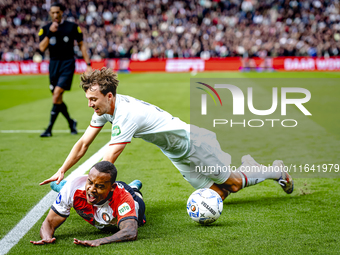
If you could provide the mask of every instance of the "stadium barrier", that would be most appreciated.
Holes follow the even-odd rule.
[[[229,58],[213,58],[205,60],[199,58],[179,59],[151,59],[144,61],[139,61],[127,59],[107,59],[99,61],[92,61],[92,66],[95,70],[105,66],[117,71],[140,72],[184,72],[195,71],[199,72],[208,71],[242,71],[255,70],[260,71],[265,70],[288,71],[340,71],[340,57],[322,58],[300,57],[296,57],[258,58],[250,58],[231,57]],[[49,61],[43,61],[39,63],[31,61],[16,61],[12,62],[0,62],[0,75],[36,74],[48,74],[48,69]],[[82,60],[76,60],[76,73],[83,73],[86,69],[86,63]]]

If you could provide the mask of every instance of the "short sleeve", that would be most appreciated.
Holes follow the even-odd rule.
[[[40,28],[39,32],[38,33],[39,38],[40,42],[46,37],[46,31],[47,33],[46,28]]]
[[[130,194],[127,195],[130,195],[129,198],[119,204],[117,210],[117,225],[119,228],[120,223],[125,220],[129,219],[133,219],[138,220],[137,217],[134,200],[133,199]]]
[[[76,38],[76,39],[78,43],[82,41],[83,41],[83,34],[81,28],[80,29],[79,25],[74,26],[76,27],[76,32],[75,30]]]
[[[137,130],[138,126],[135,122],[131,121],[128,116],[127,117],[116,120],[114,121],[116,122],[112,123],[112,128],[110,145],[120,143],[130,143],[132,139],[133,136]]]
[[[65,185],[61,190],[56,199],[51,207],[52,210],[60,216],[64,217],[68,217],[70,215],[70,211],[73,205],[73,195],[70,189],[70,182],[69,182],[65,184]]]
[[[99,128],[103,127],[106,123],[107,121],[103,116],[99,116],[95,113],[94,113],[91,120],[90,125],[90,126],[95,128]]]

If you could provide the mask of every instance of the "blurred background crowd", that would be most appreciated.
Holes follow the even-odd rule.
[[[321,57],[338,56],[340,52],[340,25],[339,0],[243,0],[206,0],[184,1],[162,0],[121,0],[115,1],[97,0],[89,1],[75,0],[73,1],[59,1],[65,5],[64,18],[79,24],[84,34],[84,39],[89,49],[91,58],[95,60],[106,58],[128,58],[136,60],[145,60],[151,58],[178,58],[201,57],[201,58],[239,56],[245,57],[308,56],[317,56]],[[49,21],[49,13],[50,0],[0,0],[0,57],[1,61],[29,60],[40,55],[38,33],[39,29]],[[75,46],[77,57],[81,58],[81,51]],[[44,59],[50,58],[46,52]]]

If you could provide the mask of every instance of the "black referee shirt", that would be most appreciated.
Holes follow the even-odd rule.
[[[62,60],[73,59],[75,54],[74,53],[74,39],[79,43],[79,42],[83,41],[83,35],[81,30],[79,26],[75,23],[63,20],[59,26],[57,32],[53,33],[49,30],[50,25],[51,27],[52,22],[48,24],[41,28],[38,35],[39,35],[40,42],[46,37],[48,32],[50,33],[49,38],[50,36],[49,42],[50,60]]]

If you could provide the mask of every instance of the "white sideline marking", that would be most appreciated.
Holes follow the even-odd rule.
[[[50,207],[54,201],[56,197],[56,192],[51,190],[22,220],[4,237],[0,241],[0,245],[1,249],[0,251],[0,255],[3,255],[10,251],[11,248],[16,245],[19,241],[34,225],[45,213]],[[90,167],[96,163],[101,159],[104,152],[109,143],[108,143],[88,159],[70,174],[65,180],[69,180],[73,179],[78,176],[83,175]]]
[[[0,130],[0,133],[41,133],[45,131],[46,130]],[[68,133],[71,131],[69,130],[53,130],[52,133]],[[109,129],[104,129],[100,131],[103,132],[111,132],[111,130]],[[85,129],[81,129],[77,131],[82,133],[86,131]]]

